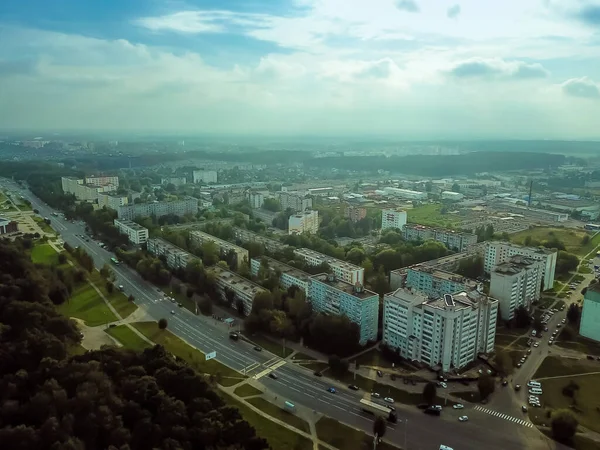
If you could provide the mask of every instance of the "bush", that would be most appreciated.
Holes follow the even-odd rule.
[[[577,418],[575,416],[571,411],[563,409],[564,410],[558,410],[552,413],[551,420],[551,424],[552,434],[555,439],[562,442],[570,442],[577,430],[578,424]]]
[[[579,390],[579,386],[576,382],[572,381],[570,381],[568,385],[564,386],[562,390],[562,394],[565,396],[573,399],[577,390]]]

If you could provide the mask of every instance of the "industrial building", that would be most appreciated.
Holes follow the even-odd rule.
[[[527,219],[534,219],[549,222],[563,222],[569,220],[569,213],[557,212],[546,210],[531,208],[525,206],[517,205],[513,203],[499,203],[491,205],[493,208],[499,211],[507,212],[520,215]]]
[[[386,229],[398,229],[402,231],[407,222],[407,214],[405,210],[384,209],[382,212],[382,231]]]
[[[156,216],[157,218],[171,214],[181,216],[187,214],[191,214],[195,215],[198,211],[198,199],[192,197],[188,197],[180,200],[147,203],[131,204],[118,207],[117,212],[119,219],[127,219],[131,220],[137,217],[143,217]]]
[[[291,215],[288,220],[288,234],[295,235],[306,233],[318,234],[319,220],[318,211],[314,210],[304,210],[304,211]]]
[[[262,265],[266,265],[271,273],[280,273],[280,285],[283,289],[287,289],[292,286],[296,286],[306,294],[308,295],[308,290],[310,274],[294,267],[283,263],[277,260],[264,256],[260,258],[252,258],[250,265],[252,275],[257,276]]]
[[[584,297],[579,332],[583,337],[597,341],[600,341],[600,283],[590,283]]]
[[[434,228],[416,224],[408,224],[403,227],[402,233],[405,240],[411,241],[415,241],[419,240],[423,241],[430,240],[434,240],[443,243],[447,248],[461,252],[467,251],[469,247],[477,243],[477,237],[474,233],[462,232],[448,229]]]
[[[428,299],[425,295],[410,289],[400,288],[384,296],[383,327],[383,344],[398,352],[400,356],[409,360],[422,363],[435,370],[440,370],[444,373],[460,369],[475,361],[479,354],[493,352],[496,328],[498,301],[477,291],[463,292],[444,295],[433,300]]]
[[[443,200],[460,201],[464,199],[464,195],[462,193],[450,191],[442,191],[441,194],[441,199]]]
[[[189,234],[191,244],[199,247],[206,242],[212,242],[217,246],[221,254],[221,258],[225,258],[232,253],[235,255],[236,269],[240,267],[244,260],[248,261],[249,257],[248,250],[209,234],[201,231],[190,231]]]
[[[121,234],[127,235],[130,242],[134,244],[139,245],[143,244],[147,242],[149,236],[148,229],[130,220],[126,220],[114,219],[114,224]]]
[[[464,277],[460,275],[433,267],[428,267],[424,265],[416,265],[411,267],[394,270],[390,272],[390,288],[395,289],[407,287],[420,292],[431,298],[438,298],[446,294],[452,294],[463,291],[468,292],[476,290],[483,292],[483,285],[477,281]]]
[[[352,264],[307,248],[294,249],[294,255],[303,259],[305,263],[311,266],[318,266],[326,263],[337,279],[344,281],[353,285],[357,283],[364,285],[364,268]]]
[[[421,192],[412,190],[390,187],[384,187],[383,192],[388,196],[393,196],[406,199],[413,200],[427,200],[428,196],[427,192]]]

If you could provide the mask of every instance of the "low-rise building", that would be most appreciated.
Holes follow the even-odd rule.
[[[410,289],[400,288],[384,296],[383,327],[383,344],[398,352],[400,356],[409,360],[423,363],[435,370],[440,370],[445,373],[463,368],[476,359],[480,353],[491,353],[494,349],[498,301],[477,291],[463,292],[449,294],[430,300],[423,294]]]
[[[308,289],[310,274],[294,267],[283,263],[277,260],[264,256],[260,258],[252,258],[250,265],[252,276],[258,276],[261,267],[265,267],[265,269],[272,273],[278,273],[279,275],[280,286],[284,289],[288,289],[292,286],[296,286],[306,294],[308,294]]]
[[[357,283],[364,285],[364,268],[355,265],[307,248],[294,249],[294,255],[301,258],[305,263],[311,266],[318,266],[326,263],[337,279],[344,281],[353,285]]]
[[[149,236],[148,229],[132,221],[128,220],[124,220],[114,219],[114,224],[121,234],[127,235],[130,242],[134,244],[139,245],[143,244],[147,242]]]
[[[589,285],[584,297],[579,330],[580,335],[591,340],[600,341],[600,283],[593,283]]]
[[[210,268],[210,270],[215,276],[215,282],[218,293],[224,301],[227,300],[227,290],[233,291],[235,300],[241,300],[244,305],[244,313],[247,317],[251,311],[254,298],[259,292],[267,292],[263,287],[247,279],[236,273],[217,265]]]
[[[468,292],[475,290],[483,291],[482,284],[470,279],[457,274],[436,268],[418,264],[410,267],[394,270],[390,272],[390,288],[395,289],[407,287],[423,293],[430,298],[438,298],[446,294],[452,294],[463,291]]]
[[[318,211],[314,210],[307,210],[291,215],[288,220],[288,234],[293,235],[308,233],[317,234],[319,227],[319,220]]]
[[[133,204],[124,205],[117,208],[118,219],[127,219],[131,220],[137,217],[143,217],[156,216],[157,218],[171,214],[181,216],[188,214],[196,214],[198,210],[198,199],[192,197],[188,197],[180,200],[157,202]]]
[[[364,346],[368,341],[377,341],[379,305],[379,295],[374,292],[364,289],[361,283],[351,284],[338,279],[332,274],[318,274],[310,277],[308,297],[314,311],[334,315],[346,315],[351,322],[358,324],[360,331],[359,343]]]
[[[8,234],[10,233],[17,232],[18,230],[18,222],[9,219],[3,218],[0,217],[0,235]]]
[[[168,267],[172,269],[186,268],[189,262],[199,258],[161,238],[147,239],[147,250],[152,254],[158,256],[165,256]]]
[[[384,187],[383,190],[385,193],[385,195],[393,196],[406,199],[413,200],[427,200],[428,196],[427,192],[422,192],[411,190],[399,188],[389,187]]]
[[[405,240],[412,241],[423,240],[421,241],[432,240],[440,242],[450,249],[462,252],[467,251],[469,247],[477,243],[477,237],[474,233],[462,232],[448,229],[434,228],[416,224],[408,224],[403,227],[402,233]]]
[[[278,251],[282,251],[290,247],[275,239],[270,238],[248,230],[243,228],[233,227],[233,235],[235,240],[244,243],[251,242],[255,242],[263,245],[266,250],[273,252]]]
[[[228,258],[231,254],[235,255],[236,266],[238,269],[244,260],[248,261],[249,257],[248,250],[209,234],[201,231],[190,231],[189,235],[191,243],[194,245],[199,246],[206,242],[213,242],[219,249],[222,258]]]
[[[569,213],[564,213],[527,207],[525,206],[517,205],[513,203],[500,203],[493,205],[493,208],[497,210],[521,215],[528,219],[535,219],[547,222],[563,222],[569,220]]]
[[[396,229],[403,230],[407,223],[407,212],[403,210],[385,209],[382,212],[382,230],[389,229],[391,228]]]

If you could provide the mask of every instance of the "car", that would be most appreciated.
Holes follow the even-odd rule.
[[[316,371],[313,373],[315,375],[313,376],[322,377],[322,373],[318,371]]]
[[[537,341],[534,345],[534,349],[535,348],[539,347],[539,343]]]
[[[259,346],[254,346],[253,349],[258,352],[261,352],[262,350],[263,349]]]
[[[447,384],[445,382],[441,382],[440,384],[442,388],[447,388]]]
[[[522,365],[522,363],[518,363],[517,366],[517,368],[520,368]]]
[[[385,402],[393,404],[394,403],[394,399],[390,397],[385,397],[384,400]]]
[[[348,388],[352,390],[357,391],[359,390],[359,387],[355,385],[349,385]]]
[[[468,421],[468,416],[461,416],[458,418],[459,422],[464,422]]]
[[[431,407],[429,407],[423,410],[424,413],[429,415],[440,416],[441,412],[441,411]]]
[[[464,405],[459,403],[452,406],[454,407],[452,408],[457,409],[463,409],[464,407]]]
[[[275,380],[279,378],[278,377],[275,373],[272,372],[268,374],[268,377]]]
[[[502,382],[502,386],[506,387],[508,385],[508,381],[507,380],[503,380]]]
[[[333,387],[329,387],[327,390],[328,392],[336,394],[334,393],[336,393],[336,389]]]
[[[527,412],[528,410],[527,406],[526,405],[522,405],[521,409],[523,413],[524,412]]]
[[[173,310],[171,310],[171,314],[174,315],[175,315],[175,311]]]
[[[587,355],[587,359],[589,360],[593,360],[595,359],[594,356],[590,355]]]
[[[521,389],[521,385],[520,384],[516,384],[514,387],[515,391],[519,391]]]
[[[379,393],[375,392],[373,392],[372,391],[371,396],[375,398],[379,398],[381,397]]]
[[[182,303],[178,303],[177,306],[181,308],[182,306],[183,308],[183,304]]]
[[[440,411],[442,410],[442,406],[440,405],[433,405],[432,408],[433,408]]]
[[[379,377],[383,377],[383,375],[382,371],[378,370],[377,371],[377,376]]]
[[[554,341],[551,339],[548,341],[548,345],[552,345]]]

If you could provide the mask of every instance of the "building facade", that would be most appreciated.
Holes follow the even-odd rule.
[[[360,207],[356,206],[348,205],[345,210],[345,216],[353,222],[355,223],[367,217],[367,211],[365,207]]]
[[[165,256],[167,262],[167,266],[172,269],[186,268],[189,262],[199,258],[161,238],[147,239],[147,250],[152,254],[158,256]]]
[[[307,210],[291,215],[288,220],[288,234],[293,235],[307,233],[318,234],[319,222],[318,211],[314,210]]]
[[[128,195],[122,195],[111,193],[98,193],[98,199],[97,197],[99,207],[106,207],[115,210],[117,210],[119,206],[128,205]]]
[[[407,223],[407,215],[406,211],[402,210],[384,209],[382,212],[382,230],[393,228],[394,229],[404,230],[403,229]]]
[[[313,205],[312,198],[293,192],[284,192],[286,191],[278,193],[282,212],[289,208],[296,212],[301,212],[307,209],[311,209]]]
[[[402,231],[404,239],[410,241],[415,241],[420,240],[424,241],[429,240],[434,240],[443,244],[450,249],[461,252],[467,251],[469,247],[477,243],[477,237],[474,233],[461,232],[453,230],[428,227],[423,225],[413,224],[407,224]]]
[[[198,210],[198,199],[191,197],[185,198],[187,199],[164,202],[159,202],[132,204],[121,206],[117,209],[118,218],[131,220],[137,217],[148,217],[153,215],[157,217],[161,217],[170,214],[181,216],[188,214],[196,214]]]
[[[461,193],[450,191],[442,191],[441,194],[441,199],[445,200],[458,201],[464,199],[464,195]]]
[[[263,193],[250,191],[246,193],[246,198],[249,203],[250,207],[254,209],[257,209],[262,207],[264,203],[264,197]]]
[[[589,285],[585,295],[584,296],[579,332],[582,336],[596,341],[600,341],[600,283],[594,283]]]
[[[115,190],[119,187],[119,180],[118,176],[105,176],[97,177],[94,176],[90,177],[85,177],[85,184],[98,187],[107,186],[114,186]]]
[[[475,290],[483,292],[483,288],[482,284],[470,279],[457,274],[435,268],[428,267],[420,265],[416,265],[411,267],[394,270],[390,272],[390,286],[392,289],[407,288],[420,292],[431,298],[439,298],[445,294],[452,294],[463,291],[468,292]]]
[[[352,284],[336,279],[333,274],[318,274],[310,277],[308,298],[312,305],[314,311],[332,315],[346,315],[351,322],[358,324],[360,331],[360,344],[365,345],[368,341],[377,341],[379,305],[379,297],[377,293],[364,289],[360,283]]]
[[[277,260],[263,256],[260,258],[252,258],[250,265],[252,276],[258,276],[261,267],[268,267],[268,270],[272,273],[279,273],[280,275],[279,279],[280,285],[283,289],[287,289],[295,285],[307,295],[310,275],[307,273],[301,270],[283,263]]]
[[[18,224],[16,221],[3,218],[0,217],[0,235],[8,234],[10,233],[17,232],[18,230]]]
[[[193,183],[203,183],[207,184],[212,183],[217,183],[218,175],[216,171],[210,170],[193,170]]]
[[[97,200],[100,193],[115,192],[118,186],[118,177],[89,178],[85,180],[93,180],[97,182],[93,184],[85,183],[83,179],[79,179],[71,177],[62,177],[61,180],[62,189],[65,194],[73,194],[77,200],[93,202]],[[103,180],[104,178],[108,179],[117,178],[117,185],[110,184],[104,185],[99,185],[99,180]]]
[[[484,271],[489,274],[497,265],[510,260],[510,258],[516,255],[521,255],[543,262],[543,290],[553,289],[554,283],[557,255],[557,251],[544,248],[525,247],[505,242],[487,242],[484,260]]]
[[[190,240],[193,245],[200,246],[206,242],[213,242],[218,248],[221,254],[221,258],[225,258],[230,254],[235,254],[235,262],[238,269],[243,262],[245,260],[249,262],[249,255],[248,250],[204,232],[200,231],[190,231],[189,234]]]
[[[177,177],[173,176],[175,177],[167,177],[161,178],[161,184],[164,185],[172,184],[175,186],[179,186],[187,184],[187,180],[185,176],[181,177]]]
[[[247,317],[252,309],[253,300],[257,293],[262,292],[266,292],[266,289],[234,272],[226,269],[218,265],[210,267],[210,271],[215,275],[215,282],[217,291],[224,301],[227,300],[227,290],[233,291],[235,301],[240,300],[244,303],[244,313]]]
[[[404,358],[425,364],[435,370],[440,370],[444,373],[463,368],[476,359],[480,353],[492,353],[494,349],[498,301],[477,291],[448,294],[433,300],[428,300],[426,296],[409,289],[401,288],[384,296],[383,327],[383,344],[396,351]]]
[[[318,266],[326,263],[336,278],[350,284],[354,285],[357,283],[364,285],[364,268],[352,264],[307,248],[294,249],[294,255],[299,257],[307,264],[311,266]]]
[[[235,240],[243,243],[250,242],[255,242],[263,245],[266,250],[273,252],[278,251],[282,251],[288,248],[289,246],[275,239],[270,238],[248,230],[243,228],[233,227],[233,234]]]
[[[148,229],[132,221],[128,220],[124,220],[114,219],[114,224],[121,234],[127,235],[130,242],[134,244],[139,245],[146,243],[148,240],[149,235],[148,233]]]
[[[505,262],[495,266],[491,273],[490,286],[490,295],[498,300],[501,315],[504,320],[511,320],[514,316],[514,311],[521,306],[524,306],[529,312],[532,302],[540,298],[541,287],[543,275],[543,262],[527,257],[520,255],[515,255]]]

